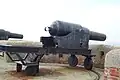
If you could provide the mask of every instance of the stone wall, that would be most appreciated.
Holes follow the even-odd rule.
[[[120,80],[120,49],[115,49],[110,51],[106,54],[105,59],[105,63],[104,76],[104,80]]]
[[[95,45],[91,47],[92,51],[92,54],[95,54],[96,56],[94,59],[94,66],[98,68],[104,68],[105,57],[108,52],[114,48],[113,46],[107,45]]]

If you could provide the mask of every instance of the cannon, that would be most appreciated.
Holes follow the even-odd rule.
[[[23,35],[22,34],[12,33],[8,31],[6,31],[2,29],[0,29],[0,40],[8,40],[9,38],[22,39],[23,37]]]
[[[78,59],[77,59],[76,55],[81,55],[86,57],[84,61],[84,65],[85,69],[90,70],[92,69],[93,65],[92,57],[96,56],[91,54],[91,49],[89,49],[89,40],[101,41],[105,41],[106,39],[106,35],[101,33],[91,31],[88,29],[78,24],[68,23],[69,22],[59,21],[58,20],[54,22],[48,27],[45,27],[45,31],[48,31],[50,34],[51,35],[47,37],[43,36],[40,37],[40,42],[42,43],[42,47],[34,46],[24,46],[4,45],[0,45],[0,50],[6,52],[6,53],[13,62],[14,60],[17,64],[16,65],[16,71],[19,72],[22,70],[22,65],[26,66],[25,71],[26,74],[29,75],[36,75],[39,71],[39,63],[41,59],[44,55],[55,54],[59,54],[59,56],[63,54],[70,54],[70,56],[68,58],[68,62],[69,66],[74,67],[76,67],[78,63]],[[23,35],[14,33],[10,33],[10,32],[4,30],[0,30],[0,40],[7,40],[10,38],[23,38]],[[17,59],[15,59],[11,56],[14,55],[16,55]],[[23,57],[21,55],[22,53],[25,54]]]
[[[51,36],[49,37],[41,37],[41,40],[39,40],[43,43],[43,47],[48,47],[46,48],[51,47],[61,48],[64,49],[73,50],[73,49],[77,51],[77,50],[81,50],[82,52],[77,55],[79,55],[80,54],[86,57],[86,59],[84,61],[84,67],[89,70],[91,70],[93,65],[92,58],[90,58],[94,56],[90,54],[92,53],[90,52],[89,51],[89,40],[101,41],[105,41],[106,39],[106,35],[101,33],[90,31],[90,30],[86,28],[81,26],[82,25],[66,22],[57,20],[53,22],[49,27],[45,27],[45,31],[48,31]],[[78,54],[77,53],[74,53],[74,54],[70,52],[68,53],[72,55],[68,58],[68,62],[70,66],[74,67],[78,64],[78,60],[76,56],[74,56]],[[86,51],[88,50],[88,52],[84,52]]]
[[[104,34],[99,33],[91,31],[90,31],[86,28],[81,26],[81,25],[71,23],[60,21],[56,21],[54,22],[53,23],[50,27],[48,27],[48,30],[51,36],[64,36],[68,35],[68,34],[73,32],[76,31],[80,33],[80,32],[84,32],[81,34],[87,34],[90,35],[86,37],[89,37],[89,40],[95,40],[102,41],[106,40],[106,35]],[[48,31],[46,29],[47,27],[45,27],[45,31]]]

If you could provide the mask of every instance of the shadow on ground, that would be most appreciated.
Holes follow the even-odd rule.
[[[24,71],[24,70],[20,72],[16,72],[16,70],[8,71],[6,71],[7,74],[18,79],[23,80],[33,79],[35,77],[41,77],[39,76],[43,77],[41,76],[48,77],[46,76],[52,77],[65,76],[66,76],[66,73],[81,72],[87,72],[86,68],[85,70],[84,67],[80,67],[78,66],[74,67],[66,66],[61,66],[61,68],[54,69],[52,68],[41,68],[39,69],[39,73],[35,76],[27,76]]]
[[[38,75],[37,73],[36,76],[27,76],[24,71],[24,70],[20,72],[16,72],[16,70],[8,71],[5,72],[13,77],[15,77],[21,80],[25,80],[32,79],[35,77],[44,76],[48,75],[51,76],[64,76],[66,75],[56,70],[53,70],[45,68],[40,68]]]

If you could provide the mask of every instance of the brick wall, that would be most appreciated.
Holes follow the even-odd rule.
[[[111,67],[107,67],[109,68],[105,68],[104,71],[104,80],[120,80],[120,69],[119,68]]]

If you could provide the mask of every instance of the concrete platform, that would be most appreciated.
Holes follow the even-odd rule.
[[[40,69],[40,73],[35,76],[27,76],[24,74],[24,70],[23,72],[16,72],[15,68],[15,66],[16,68],[15,63],[7,63],[2,60],[0,60],[1,65],[0,66],[0,80],[97,80],[97,78],[98,76],[94,73],[90,71],[86,70],[82,67],[80,66],[73,68],[70,67],[66,64],[46,63],[41,63],[40,66],[41,64]],[[104,70],[98,69],[95,68],[95,71],[100,73],[102,76]],[[99,80],[103,80],[101,75],[101,79]]]

